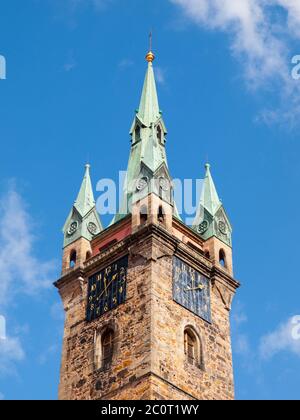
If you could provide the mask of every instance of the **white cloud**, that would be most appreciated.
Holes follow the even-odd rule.
[[[118,65],[120,67],[118,68],[124,69],[132,67],[134,65],[134,61],[128,58],[125,58],[121,60]]]
[[[281,352],[286,351],[293,353],[300,357],[300,339],[299,332],[300,330],[299,325],[300,321],[300,317],[291,317],[287,322],[280,325],[278,327],[275,331],[268,334],[262,337],[260,345],[260,354],[263,359],[269,359],[275,355]]]
[[[287,122],[294,125],[300,114],[300,84],[291,78],[291,57],[300,51],[291,51],[290,46],[292,40],[300,38],[300,2],[292,0],[168,0],[184,9],[187,17],[203,28],[214,31],[224,32],[229,35],[232,54],[242,63],[248,86],[254,89],[265,87],[267,92],[276,93],[279,105],[276,109],[269,109],[263,110],[261,117],[265,122]]]
[[[165,70],[158,66],[156,66],[155,69],[155,73],[156,79],[159,84],[164,84],[165,82]]]
[[[53,304],[50,309],[50,313],[52,318],[57,321],[63,321],[65,316],[62,302],[63,301],[59,300]]]
[[[5,315],[7,307],[15,296],[21,294],[35,294],[50,287],[55,277],[55,271],[58,265],[53,261],[43,261],[36,257],[34,250],[36,239],[34,232],[34,225],[26,206],[22,198],[13,185],[11,185],[7,192],[0,197],[0,210],[1,214],[0,227],[0,314]],[[25,353],[23,349],[20,337],[29,331],[29,326],[26,324],[14,327],[13,336],[9,333],[9,326],[2,322],[2,338],[0,341],[0,376],[16,374],[15,362],[21,362],[25,357]]]
[[[5,339],[0,339],[0,376],[6,375],[10,375],[15,373],[15,362],[24,360],[25,354],[19,339],[17,338],[12,338],[8,337]]]
[[[250,352],[250,345],[248,337],[244,332],[241,332],[242,325],[247,323],[248,318],[245,312],[244,305],[239,301],[237,301],[234,306],[231,315],[231,324],[233,336],[233,351],[237,354],[241,356],[248,356]]]
[[[237,334],[235,338],[234,345],[234,350],[237,354],[246,356],[247,355],[250,353],[250,346],[248,336],[245,334]]]
[[[40,355],[38,359],[38,363],[41,365],[45,365],[52,356],[60,351],[60,347],[58,343],[56,342],[50,346],[44,351]]]
[[[43,289],[50,287],[52,282],[56,278],[54,276],[56,265],[54,261],[42,261],[35,256],[34,251],[34,246],[36,239],[34,232],[34,225],[27,211],[25,202],[12,185],[7,193],[0,197],[0,209],[1,213],[0,226],[0,270],[1,274],[0,289],[0,308],[9,303],[13,296],[19,293],[35,293]]]

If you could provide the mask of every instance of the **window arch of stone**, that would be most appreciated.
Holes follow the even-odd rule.
[[[116,333],[113,327],[108,326],[101,330],[96,332],[94,347],[95,345],[94,354],[94,361],[95,369],[98,370],[107,368],[112,362],[115,352],[115,347]]]
[[[163,131],[160,125],[158,125],[156,129],[157,137],[158,140],[162,145],[163,141]]]
[[[197,332],[194,327],[190,326],[186,326],[184,329],[184,350],[185,362],[189,364],[204,370],[204,362],[203,345],[200,336]]]
[[[224,250],[225,249],[220,249],[219,254],[219,261],[220,265],[224,267],[225,268],[227,268],[226,254]]]
[[[69,266],[70,268],[74,268],[76,264],[77,260],[77,254],[76,250],[72,250],[70,253],[70,257]]]
[[[138,123],[135,128],[134,135],[134,141],[135,143],[140,141],[141,139],[141,127]]]
[[[162,205],[160,205],[158,209],[157,216],[157,218],[159,223],[165,224],[166,219],[166,215],[164,209]]]
[[[148,218],[148,210],[146,205],[143,205],[140,210],[140,224],[145,224],[147,222]]]

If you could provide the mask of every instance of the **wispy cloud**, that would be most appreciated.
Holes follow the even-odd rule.
[[[156,66],[155,69],[155,73],[156,79],[159,84],[165,84],[165,70],[158,66]]]
[[[239,301],[237,301],[233,308],[231,316],[232,325],[233,339],[233,351],[240,356],[248,357],[250,353],[250,345],[248,335],[242,330],[242,326],[248,322],[248,318],[245,311],[243,304]]]
[[[300,317],[292,317],[287,321],[279,325],[276,330],[262,337],[260,345],[260,354],[263,359],[270,359],[275,355],[281,352],[286,351],[290,352],[300,357]]]
[[[0,307],[7,305],[14,296],[19,293],[33,294],[43,289],[50,287],[55,275],[56,263],[53,261],[42,261],[35,256],[34,247],[37,238],[34,233],[34,224],[27,211],[26,205],[22,198],[13,185],[12,185],[6,193],[0,197],[0,209],[1,213],[0,228],[0,270],[1,274],[0,289]]]
[[[125,69],[131,67],[134,65],[134,61],[128,58],[125,58],[121,60],[118,65],[120,67],[118,68]]]
[[[300,39],[300,2],[293,0],[169,0],[174,4],[181,7],[184,11],[186,16],[202,28],[212,31],[224,32],[229,35],[231,52],[241,63],[248,86],[255,90],[263,88],[277,96],[278,108],[262,110],[260,118],[267,123],[273,122],[288,123],[293,126],[297,123],[300,115],[300,83],[295,81],[291,76],[291,62],[292,56],[300,52],[291,50],[292,41]]]
[[[50,313],[53,320],[58,321],[63,321],[64,319],[64,311],[63,306],[61,300],[59,300],[53,304],[50,309]]]
[[[36,294],[50,287],[54,278],[57,265],[54,261],[44,261],[38,258],[35,254],[35,244],[37,239],[34,233],[35,226],[28,212],[27,207],[23,199],[16,189],[13,183],[9,188],[0,198],[0,209],[1,213],[0,230],[0,315],[4,315],[13,298],[20,294]],[[16,374],[16,363],[22,361],[25,357],[25,353],[21,340],[21,336],[29,331],[29,327],[27,324],[15,327],[13,331],[9,331],[9,325],[2,324],[2,337],[0,340],[0,376]]]
[[[25,356],[25,353],[19,338],[12,338],[8,337],[5,339],[0,339],[0,376],[3,376],[15,374],[15,363],[23,360]]]
[[[38,363],[41,365],[45,365],[52,356],[56,354],[60,351],[60,341],[51,345],[39,355],[38,359]]]

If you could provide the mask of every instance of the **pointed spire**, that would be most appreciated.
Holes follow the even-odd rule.
[[[205,165],[206,172],[200,198],[200,202],[195,219],[193,223],[192,228],[205,240],[206,240],[214,236],[218,238],[231,247],[231,240],[232,228],[216,189],[211,173],[209,164]]]
[[[160,111],[153,67],[153,62],[155,58],[152,48],[152,43],[150,40],[150,50],[146,57],[148,65],[139,108],[135,116],[130,132],[132,139],[132,144],[128,166],[126,179],[119,213],[115,217],[112,223],[114,223],[128,214],[133,203],[141,199],[142,196],[152,193],[159,194],[157,183],[155,180],[159,178],[165,178],[171,183],[171,178],[169,173],[165,148],[167,131]],[[173,195],[169,193],[169,200],[173,206]],[[144,188],[140,189],[140,185],[144,185]]]
[[[222,204],[220,200],[213,180],[210,169],[211,168],[210,164],[207,163],[205,166],[206,172],[205,178],[204,180],[202,192],[201,194],[200,205],[205,209],[213,216],[214,216]]]
[[[88,163],[85,167],[85,173],[83,181],[78,195],[76,200],[74,204],[74,206],[83,218],[95,205],[95,201],[92,186],[90,175],[90,166]]]
[[[152,63],[154,59],[154,54],[150,51],[147,56],[148,66],[143,88],[139,109],[137,115],[139,119],[143,122],[146,127],[150,127],[152,123],[156,123],[161,116],[160,111],[159,105],[156,85],[154,71]]]

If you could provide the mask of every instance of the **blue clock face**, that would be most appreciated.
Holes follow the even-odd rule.
[[[126,299],[127,278],[128,260],[128,256],[127,256],[112,264],[94,275],[89,279],[88,292],[87,321],[92,321],[112,310],[116,309],[121,304],[125,303]]]
[[[209,279],[201,274],[178,258],[174,256],[173,263],[173,297],[174,301],[181,305],[206,321],[211,323],[211,312],[210,289],[210,283]]]

